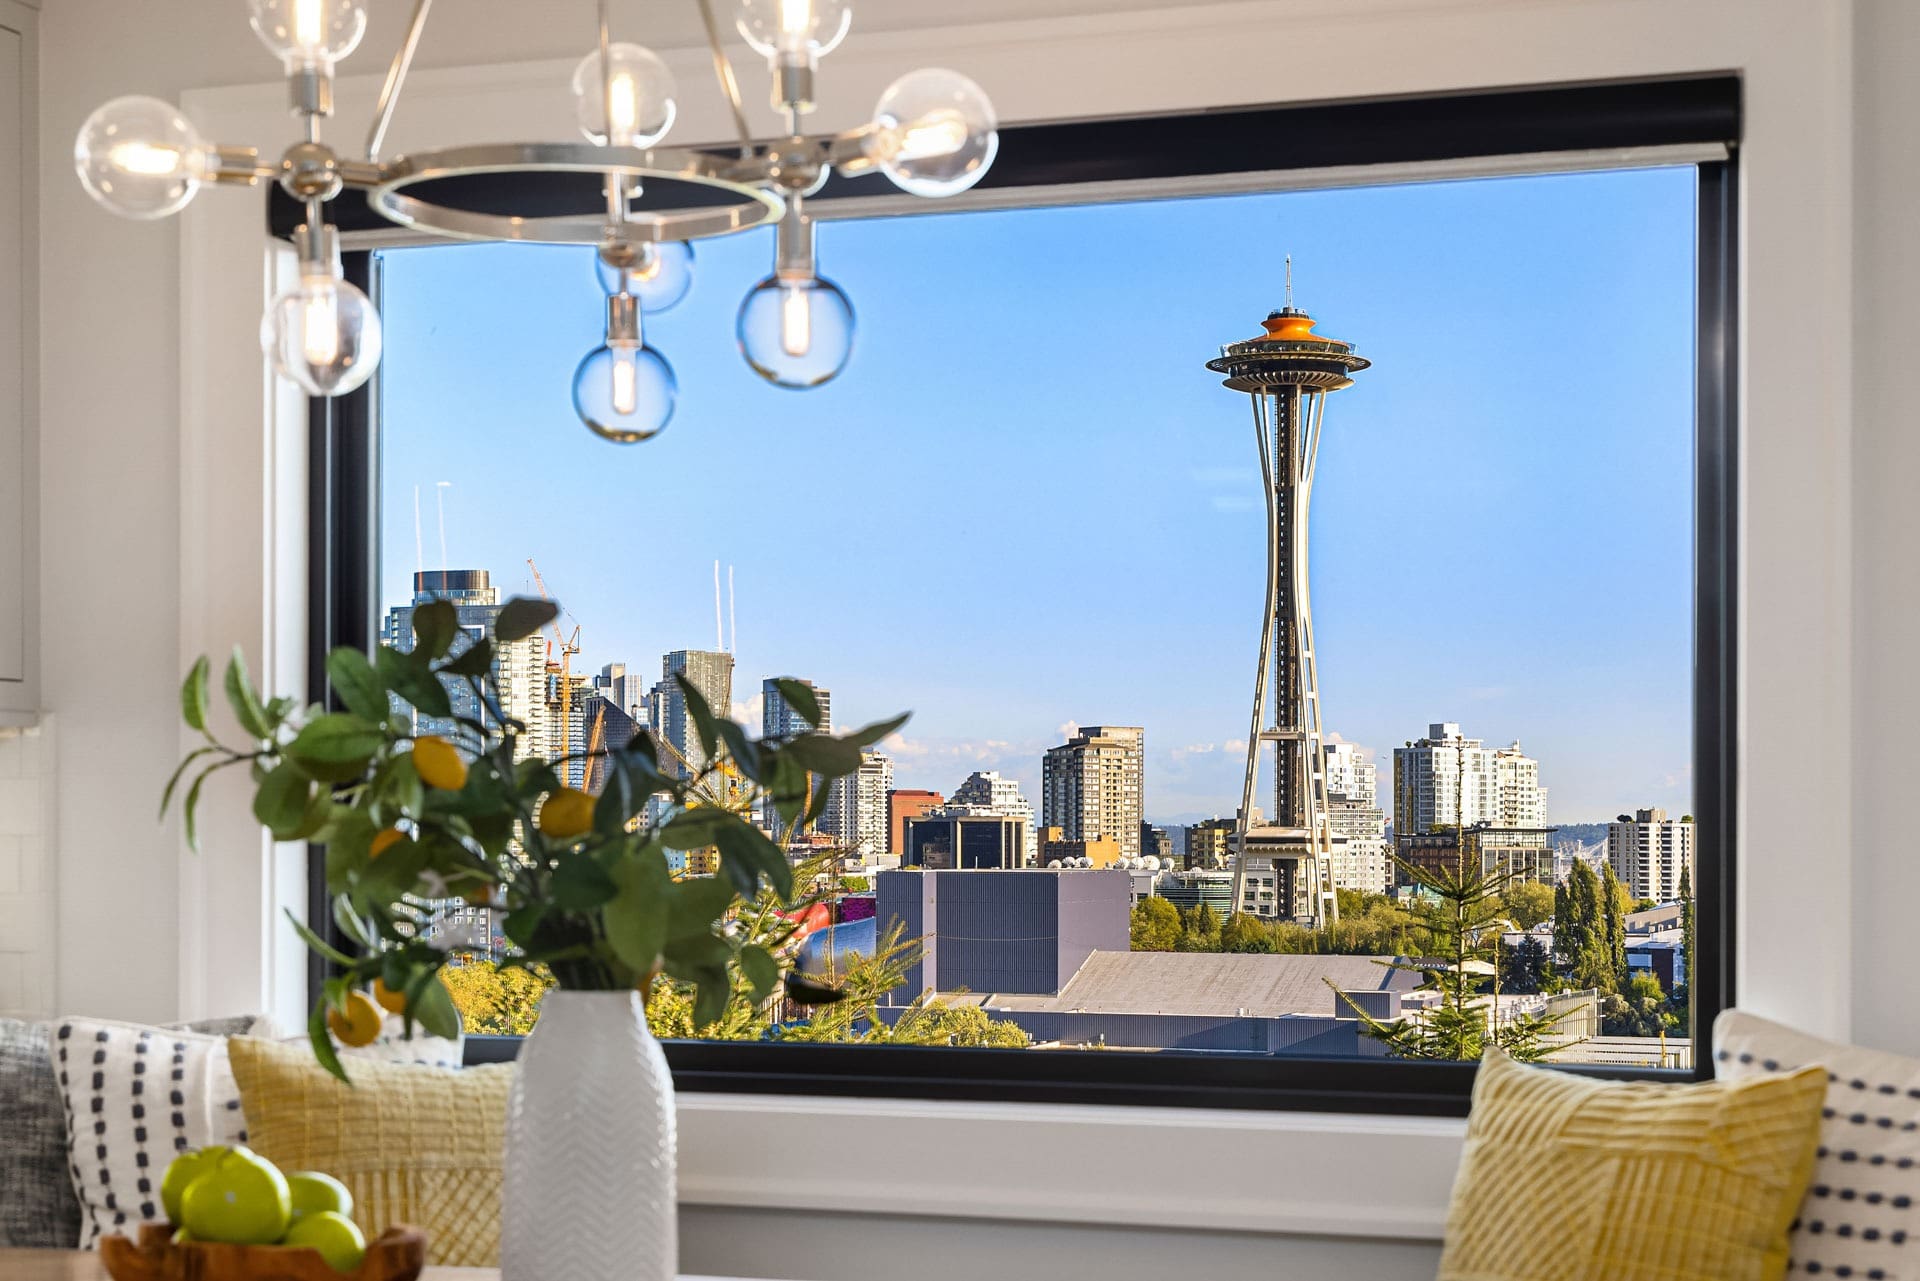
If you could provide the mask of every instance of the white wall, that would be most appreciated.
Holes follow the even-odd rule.
[[[1920,997],[1900,944],[1920,888],[1920,861],[1911,858],[1903,743],[1920,719],[1920,582],[1908,560],[1920,540],[1920,509],[1906,494],[1920,451],[1907,406],[1919,402],[1920,250],[1910,244],[1920,165],[1911,140],[1920,114],[1920,7],[1907,0],[1457,0],[1353,0],[1342,6],[1276,0],[1251,6],[1183,5],[1197,20],[1258,11],[1245,40],[1183,47],[1123,18],[1088,34],[1081,63],[1054,53],[1061,29],[1037,27],[1016,89],[1024,117],[1204,105],[1208,83],[1259,85],[1237,99],[1327,96],[1735,67],[1749,77],[1746,237],[1766,254],[1744,283],[1746,372],[1768,389],[1747,402],[1741,915],[1747,939],[1795,939],[1795,947],[1744,948],[1739,976],[1756,1007],[1822,1030],[1920,1053]],[[178,938],[183,922],[231,936],[234,918],[183,913],[181,878],[256,859],[244,846],[191,866],[151,810],[179,744],[173,689],[184,662],[180,641],[222,582],[183,578],[182,534],[199,510],[228,510],[182,481],[182,438],[231,426],[224,416],[183,423],[181,230],[115,221],[88,203],[65,166],[75,127],[105,97],[255,83],[272,75],[234,0],[47,0],[42,23],[42,625],[44,704],[58,715],[58,1003],[75,1011],[146,1019],[181,1013],[193,986],[179,959],[212,941]],[[904,1218],[885,1194],[857,1198],[860,1214],[738,1211],[756,1200],[714,1182],[687,1214],[689,1267],[827,1277],[1041,1271],[1126,1278],[1264,1268],[1387,1278],[1431,1274],[1431,1242],[1299,1234],[1301,1229],[1181,1231],[1177,1209],[1139,1210],[1137,1228],[975,1212],[947,1217],[923,1203]],[[583,4],[441,0],[422,65],[445,67],[574,55],[586,40],[553,18]],[[1148,8],[1165,0],[968,0],[962,20]],[[1329,1148],[1278,1129],[1245,1137],[1242,1160],[1280,1170],[1320,1161]],[[861,20],[904,30],[957,18],[937,0],[896,0]],[[1444,1179],[1406,1189],[1399,1235],[1430,1238]],[[405,5],[379,2],[369,48],[389,48]],[[659,45],[689,45],[697,33],[690,4],[660,36]],[[1364,1200],[1366,1181],[1336,1161],[1324,1175],[1343,1194]],[[1199,1163],[1167,1172],[1171,1195],[1208,1177]],[[256,268],[240,244],[231,264],[196,264],[196,272]],[[267,531],[245,523],[225,533],[243,549]],[[911,48],[905,33],[877,43]]]

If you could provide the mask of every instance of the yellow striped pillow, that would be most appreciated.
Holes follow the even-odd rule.
[[[430,1263],[453,1266],[498,1266],[503,1136],[512,1065],[454,1069],[353,1060],[347,1066],[354,1085],[346,1087],[319,1067],[305,1043],[287,1044],[237,1037],[227,1043],[253,1149],[286,1171],[315,1170],[340,1178],[355,1199],[354,1218],[369,1237],[402,1222],[427,1231]]]
[[[1492,1049],[1478,1071],[1463,1157],[1450,1208],[1439,1281],[1777,1281],[1787,1269],[1787,1231],[1811,1175],[1827,1076],[1820,1067],[1770,1078],[1671,1085],[1603,1081],[1516,1063]]]

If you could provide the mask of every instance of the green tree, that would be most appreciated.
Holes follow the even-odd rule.
[[[1264,921],[1251,913],[1233,913],[1221,928],[1221,951],[1236,953],[1273,953],[1278,950],[1272,928]]]
[[[1565,907],[1556,915],[1555,947],[1567,969],[1572,986],[1610,992],[1618,987],[1618,974],[1611,960],[1601,878],[1584,862],[1576,861],[1567,879]]]
[[[1603,934],[1608,982],[1604,990],[1619,992],[1623,990],[1628,980],[1625,946],[1625,917],[1629,914],[1630,902],[1626,889],[1618,880],[1610,862],[1603,865],[1600,884]]]
[[[1429,868],[1400,863],[1403,872],[1428,887],[1438,899],[1438,910],[1428,932],[1427,960],[1442,962],[1438,967],[1401,960],[1385,963],[1391,968],[1419,974],[1424,989],[1438,993],[1436,1003],[1393,1022],[1380,1021],[1335,988],[1356,1014],[1365,1032],[1386,1045],[1393,1056],[1408,1059],[1465,1061],[1478,1060],[1490,1044],[1523,1061],[1537,1061],[1553,1049],[1553,1020],[1544,1014],[1519,1014],[1500,1019],[1487,992],[1492,983],[1504,910],[1498,894],[1511,878],[1489,878],[1463,860],[1453,868]]]
[[[463,1029],[470,1034],[523,1036],[532,1031],[537,1018],[539,1001],[554,984],[550,975],[521,966],[501,966],[487,959],[460,958],[442,968],[440,976],[461,1015]]]
[[[1547,947],[1536,936],[1526,935],[1517,946],[1500,948],[1500,975],[1501,991],[1519,994],[1535,994],[1553,991],[1558,982]]]
[[[1130,937],[1131,951],[1174,951],[1181,933],[1181,922],[1178,910],[1166,899],[1156,896],[1148,896],[1133,907],[1130,922]]]
[[[1556,895],[1554,889],[1535,881],[1521,881],[1510,886],[1501,896],[1508,916],[1520,930],[1528,932],[1551,918],[1556,908]]]
[[[1221,923],[1219,917],[1208,904],[1200,903],[1180,912],[1180,932],[1176,949],[1185,952],[1216,952],[1220,950]]]
[[[1680,1023],[1657,979],[1648,973],[1632,977],[1623,992],[1604,996],[1601,1003],[1602,1033],[1608,1036],[1657,1037],[1675,1029]]]

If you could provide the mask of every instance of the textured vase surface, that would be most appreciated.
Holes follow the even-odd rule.
[[[677,1275],[676,1146],[672,1080],[663,1052],[648,1029],[638,994],[552,990],[542,1001],[539,1020],[520,1051],[505,1133],[501,1256],[503,1281],[673,1281]]]

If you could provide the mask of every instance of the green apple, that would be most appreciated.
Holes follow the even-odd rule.
[[[291,1217],[290,1193],[287,1180],[274,1165],[245,1148],[233,1148],[188,1185],[181,1199],[184,1225],[196,1240],[234,1244],[274,1244],[286,1233]]]
[[[161,1198],[168,1221],[177,1226],[183,1222],[182,1200],[186,1187],[203,1173],[211,1169],[218,1159],[232,1149],[224,1146],[211,1146],[184,1152],[172,1159],[164,1174],[161,1185]]]
[[[353,1199],[347,1188],[334,1177],[319,1172],[297,1172],[286,1175],[289,1188],[292,1219],[296,1222],[310,1214],[329,1211],[349,1218],[353,1211]]]
[[[366,1244],[362,1233],[352,1220],[337,1212],[324,1210],[310,1213],[295,1221],[288,1230],[281,1244],[288,1247],[304,1247],[316,1250],[331,1268],[342,1273],[357,1271],[364,1259]]]

